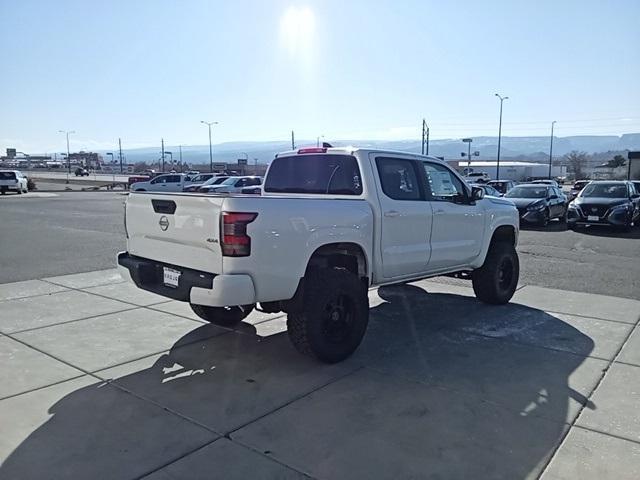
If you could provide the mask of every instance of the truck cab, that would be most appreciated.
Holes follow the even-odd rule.
[[[508,303],[516,288],[520,268],[515,250],[519,226],[517,210],[510,201],[484,196],[484,190],[468,186],[459,174],[439,159],[410,153],[367,149],[314,147],[279,153],[268,168],[260,196],[225,194],[177,194],[131,193],[126,205],[128,250],[118,256],[122,275],[143,289],[190,303],[194,311],[205,320],[224,326],[239,322],[258,304],[263,311],[288,313],[289,336],[298,350],[328,362],[343,360],[360,344],[368,319],[367,288],[447,274],[457,274],[470,279],[479,300],[495,304]]]

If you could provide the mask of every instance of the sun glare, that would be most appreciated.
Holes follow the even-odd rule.
[[[291,6],[286,10],[281,19],[280,30],[281,40],[284,46],[292,55],[307,53],[312,45],[315,27],[315,17],[313,11],[308,7],[303,7]]]

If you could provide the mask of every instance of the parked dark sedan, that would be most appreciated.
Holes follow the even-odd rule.
[[[628,230],[640,220],[640,195],[636,191],[632,181],[593,181],[584,187],[575,199],[570,203],[568,213],[568,228],[585,225],[606,225]]]
[[[544,184],[522,184],[516,186],[509,191],[504,197],[514,202],[519,212],[521,222],[546,226],[550,220],[557,218],[561,221],[565,221],[567,212],[567,198],[558,187]]]

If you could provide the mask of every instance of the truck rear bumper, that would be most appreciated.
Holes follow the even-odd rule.
[[[139,288],[166,297],[195,304],[220,307],[252,304],[256,302],[254,285],[252,279],[249,275],[218,275],[160,262],[130,255],[126,252],[120,252],[118,256],[118,270],[123,278],[134,283]],[[164,284],[163,271],[165,267],[179,271],[180,275],[177,287],[168,286]]]

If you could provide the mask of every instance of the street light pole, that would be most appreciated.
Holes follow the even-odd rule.
[[[213,173],[213,167],[212,148],[212,144],[211,127],[212,125],[216,125],[218,124],[217,120],[216,122],[211,122],[201,121],[201,123],[206,125],[208,126],[209,144],[210,167],[210,173]]]
[[[123,164],[122,151],[121,140],[119,137],[119,152],[120,170],[121,175],[123,172]]]
[[[553,121],[551,125],[550,149],[549,158],[549,167],[548,178],[551,179],[552,163],[553,146],[554,128],[556,121]]]
[[[473,139],[471,138],[463,138],[462,141],[463,143],[467,143],[468,147],[468,151],[467,155],[468,161],[467,170],[471,169],[470,168],[471,152],[471,144],[473,141]],[[462,156],[464,156],[464,153],[462,153]]]
[[[499,126],[498,147],[497,151],[496,174],[496,180],[499,180],[499,171],[501,143],[501,131],[502,121],[503,101],[509,98],[508,96],[503,97],[497,93],[494,95],[500,99],[500,109]]]
[[[59,130],[59,133],[64,133],[66,136],[67,156],[68,169],[67,176],[67,184],[69,181],[69,177],[71,172],[70,161],[70,154],[69,139],[69,135],[77,132],[73,131],[67,131]]]

